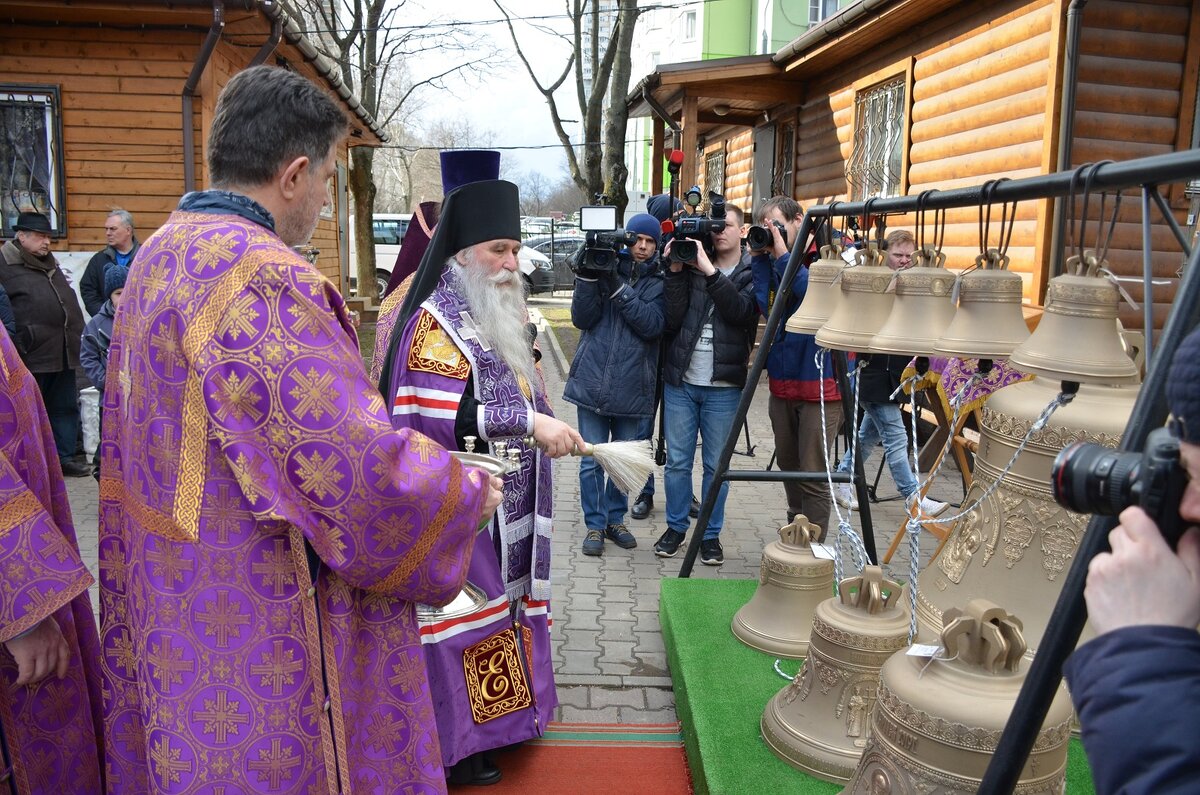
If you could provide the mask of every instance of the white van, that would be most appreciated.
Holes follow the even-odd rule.
[[[377,294],[382,295],[385,290],[402,243],[403,238],[412,219],[412,213],[376,213],[372,219],[372,229],[375,253]],[[357,266],[355,232],[355,218],[351,214],[350,219],[349,245],[350,259],[350,284],[352,292],[356,289],[357,279]]]

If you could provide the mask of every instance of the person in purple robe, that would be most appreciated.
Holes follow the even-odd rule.
[[[319,87],[297,74],[264,65],[235,74],[218,97],[207,149],[211,190],[186,194],[178,208],[138,252],[116,317],[104,402],[100,518],[101,624],[108,793],[441,793],[445,782],[415,611],[416,603],[445,604],[463,589],[475,529],[495,512],[502,484],[481,469],[465,467],[426,435],[392,429],[385,401],[367,376],[349,314],[335,287],[292,248],[308,240],[324,205],[348,124],[345,115]]]
[[[467,451],[500,453],[501,444],[516,462],[504,479],[504,499],[495,519],[476,535],[466,590],[449,610],[420,610],[422,642],[432,689],[443,760],[451,783],[491,784],[501,778],[489,751],[541,735],[557,703],[550,650],[550,550],[553,497],[550,460],[586,446],[578,432],[553,417],[526,325],[525,293],[516,258],[521,245],[517,187],[509,182],[489,180],[466,184],[446,196],[439,225],[405,297],[392,338],[382,392],[391,399],[394,425],[417,429],[447,447]]]
[[[27,370],[6,331],[0,330],[0,573],[0,751],[0,792],[14,786],[18,795],[92,795],[103,790],[102,709],[99,641],[88,588],[94,581],[81,559],[52,429],[35,377]]]

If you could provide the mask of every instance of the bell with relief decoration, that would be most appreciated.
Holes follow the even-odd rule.
[[[767,544],[762,555],[759,584],[753,598],[737,612],[732,621],[732,631],[737,638],[750,647],[773,655],[788,658],[803,658],[808,652],[813,616],[817,606],[833,592],[833,560],[814,557],[810,543],[820,534],[820,528],[808,522],[802,514],[790,524],[779,530],[779,540]]]
[[[976,257],[976,269],[962,275],[959,282],[959,304],[953,320],[935,344],[935,353],[941,356],[990,359],[1006,357],[1030,336],[1021,310],[1023,282],[1019,275],[1007,270],[1008,256],[1002,256],[994,249]]]
[[[816,341],[821,347],[846,351],[871,352],[870,345],[876,333],[886,320],[891,310],[894,294],[887,290],[895,273],[883,263],[884,256],[877,248],[873,247],[855,253],[856,266],[844,269],[841,279],[841,298],[827,321],[816,333]]]
[[[877,694],[879,670],[887,659],[908,644],[909,614],[898,583],[885,579],[880,568],[868,565],[861,576],[844,579],[839,583],[839,595],[821,603],[816,609],[808,656],[793,681],[769,701],[760,724],[763,738],[773,752],[794,767],[827,781],[846,782],[852,775],[869,740],[870,715]]]
[[[916,266],[896,273],[895,297],[891,312],[871,343],[871,350],[875,353],[905,355],[933,355],[936,341],[950,324],[955,314],[952,293],[956,274],[944,269],[945,255],[931,246],[927,246],[915,252]]]
[[[940,638],[945,657],[932,659],[899,651],[884,664],[871,723],[871,739],[843,795],[964,795],[977,792],[1027,673],[1022,658],[1025,647],[1020,621],[992,603],[982,599],[969,601],[966,610],[947,610]],[[1072,709],[1065,688],[1060,685],[1014,790],[1022,795],[1060,795],[1064,791],[1068,742],[1071,735]]]
[[[834,284],[835,277],[847,266],[840,256],[841,248],[834,243],[820,247],[821,258],[808,267],[809,272],[805,296],[797,309],[785,324],[785,330],[792,333],[815,334],[826,321],[840,299],[840,288]]]
[[[1010,361],[1014,366],[1038,376],[1084,383],[1129,384],[1139,382],[1139,371],[1131,358],[1124,352],[1116,321],[1120,296],[1116,285],[1098,274],[1107,264],[1090,251],[1086,251],[1082,262],[1079,256],[1068,258],[1067,273],[1051,279],[1047,291],[1046,308],[1034,333],[1011,353]]]
[[[1023,619],[1024,637],[1031,655],[1037,649],[1090,517],[1068,511],[1053,499],[1050,483],[1053,462],[1060,451],[1075,442],[1084,441],[1117,448],[1140,388],[1083,384],[1071,402],[1058,408],[1040,430],[1036,430],[1011,469],[987,497],[975,505],[1001,474],[1034,422],[1062,387],[1057,379],[1036,378],[1007,386],[991,395],[982,407],[980,440],[971,485],[962,505],[968,513],[954,524],[941,552],[918,576],[917,611],[919,637],[933,639],[942,630],[944,612],[980,597],[1005,606]]]

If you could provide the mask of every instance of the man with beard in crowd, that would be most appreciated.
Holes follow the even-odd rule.
[[[550,460],[586,446],[578,432],[553,417],[535,360],[517,257],[520,246],[519,196],[515,184],[489,179],[464,185],[446,196],[438,226],[407,293],[393,334],[381,392],[392,402],[393,424],[418,430],[448,448],[469,451],[479,439],[480,452],[494,452],[501,442],[517,460],[505,476],[504,500],[495,519],[481,527],[476,536],[462,608],[426,612],[420,629],[434,701],[443,760],[451,783],[491,784],[501,778],[490,751],[541,735],[556,705],[549,632],[550,556],[553,486]],[[502,676],[512,683],[502,694],[484,684]]]

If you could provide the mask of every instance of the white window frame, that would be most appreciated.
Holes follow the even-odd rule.
[[[899,195],[903,185],[903,174],[905,130],[907,119],[907,75],[901,74],[858,92],[855,98],[855,114],[853,148],[846,172],[852,202],[874,197],[885,198]]]
[[[48,217],[54,237],[66,234],[65,187],[62,150],[61,104],[58,85],[0,84],[0,162],[0,235],[7,238],[14,234],[12,227],[21,211],[36,211]]]

